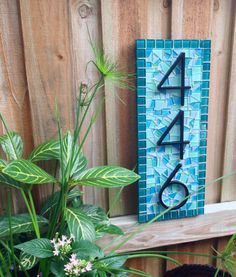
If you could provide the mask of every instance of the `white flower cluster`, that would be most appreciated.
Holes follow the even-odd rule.
[[[77,258],[76,254],[72,254],[69,260],[69,263],[66,264],[64,270],[66,275],[71,277],[80,276],[81,274],[92,270],[92,263],[87,261],[83,260]]]
[[[59,238],[55,238],[50,242],[53,244],[54,250],[53,252],[54,256],[59,256],[60,254],[64,254],[64,255],[70,252],[72,248],[71,246],[72,240],[72,238],[68,238],[67,236],[63,235],[62,235],[61,239]]]

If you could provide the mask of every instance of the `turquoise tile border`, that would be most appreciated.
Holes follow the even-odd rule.
[[[148,40],[140,39],[136,41],[136,71],[137,77],[136,81],[137,91],[137,108],[138,156],[138,171],[141,177],[139,184],[139,204],[138,206],[139,212],[138,216],[139,222],[145,222],[154,218],[158,214],[147,212],[147,205],[151,200],[153,194],[161,187],[157,184],[155,189],[147,187],[147,136],[147,123],[146,119],[147,115],[146,102],[147,101],[146,94],[146,78],[149,69],[153,65],[147,61],[147,54],[154,49],[164,49],[170,51],[167,49],[199,49],[203,52],[202,57],[202,76],[201,99],[200,104],[201,108],[200,121],[200,138],[198,164],[199,171],[198,176],[198,185],[205,185],[206,167],[207,136],[208,120],[208,105],[210,76],[210,66],[211,44],[211,40],[154,40],[152,39]],[[194,216],[199,215],[204,213],[204,208],[205,190],[203,190],[194,198],[197,203],[197,205],[195,209],[188,210],[172,211],[164,215],[160,220],[166,220]]]

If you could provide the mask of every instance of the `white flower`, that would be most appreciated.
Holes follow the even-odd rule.
[[[86,266],[86,271],[91,271],[92,269],[92,263],[90,262],[88,262]]]
[[[59,256],[60,253],[59,250],[54,250],[53,252],[54,256]]]

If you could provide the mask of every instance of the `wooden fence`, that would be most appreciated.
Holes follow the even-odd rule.
[[[211,76],[209,110],[209,128],[207,158],[207,180],[211,180],[235,169],[236,165],[236,119],[235,115],[236,99],[236,24],[235,18],[236,1],[230,0],[79,0],[0,0],[0,110],[6,118],[10,127],[21,134],[25,143],[25,156],[29,153],[33,146],[45,140],[56,136],[56,127],[54,118],[55,102],[56,96],[59,101],[64,129],[73,127],[75,115],[75,100],[80,82],[91,84],[98,77],[92,66],[85,72],[86,63],[93,57],[88,41],[87,25],[95,42],[130,72],[134,72],[135,68],[134,40],[138,38],[212,39]],[[90,161],[90,165],[117,164],[133,169],[136,164],[136,122],[135,91],[118,90],[106,84],[104,93],[106,97],[105,110],[93,129],[84,151]],[[212,203],[236,200],[236,176],[207,188],[207,203]],[[213,251],[212,246],[219,250],[224,246],[226,238],[216,239],[212,238],[207,240],[167,246],[161,249],[209,253]],[[112,213],[113,216],[132,214],[136,214],[136,202],[137,188],[133,186],[123,190],[119,203]],[[146,270],[154,276],[161,276],[166,268],[172,268],[172,264],[150,258],[131,261],[132,266]],[[117,192],[91,188],[85,189],[85,200],[109,208]],[[180,261],[190,263],[215,263],[208,258],[177,256]],[[48,190],[46,186],[40,186],[33,195],[40,201],[46,197]],[[6,192],[1,188],[0,195],[0,212],[5,209]],[[22,204],[15,193],[14,205],[15,211],[22,210]],[[219,224],[224,224],[224,218],[219,218]],[[166,230],[171,238],[173,230]]]

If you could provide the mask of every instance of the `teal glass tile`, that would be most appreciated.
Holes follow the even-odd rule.
[[[203,65],[203,70],[206,70],[204,71],[209,70],[210,70],[210,63],[208,62],[204,62]]]
[[[146,89],[144,88],[137,88],[137,94],[139,97],[145,97],[146,95]],[[142,98],[144,99],[146,98]]]
[[[183,46],[182,40],[174,40],[174,48],[182,48]]]
[[[206,162],[206,156],[204,155],[199,157],[199,162]]]
[[[144,69],[138,69],[137,72],[137,77],[145,77],[146,75],[146,70]]]
[[[183,48],[190,48],[190,41],[188,40],[183,40]]]
[[[155,46],[155,40],[147,40],[147,48],[154,48]]]
[[[207,89],[203,89],[202,92],[202,97],[208,97],[209,95],[209,90]]]
[[[165,48],[173,48],[173,41],[171,40],[165,40]]]
[[[146,123],[146,116],[144,115],[138,115],[138,120],[139,122],[143,122]]]
[[[146,62],[145,59],[138,59],[137,62],[137,67],[140,68],[141,66],[141,68],[146,66]]]
[[[203,114],[208,114],[208,106],[205,106],[201,108],[202,115]]]
[[[145,53],[146,53],[144,49],[137,49],[136,52],[137,58],[145,58]]]
[[[138,88],[140,86],[146,86],[146,79],[144,78],[138,78],[137,80],[137,84]]]
[[[164,48],[164,40],[156,40],[156,48]]]
[[[208,115],[202,115],[201,118],[202,123],[203,122],[207,122],[208,120]]]
[[[145,40],[141,39],[142,40],[136,40],[136,48],[145,48]]]
[[[209,80],[210,78],[210,73],[208,72],[203,72],[203,80]]]
[[[211,46],[211,41],[209,40],[202,40],[200,44],[200,47],[203,48],[210,48]]]
[[[138,114],[142,114],[146,113],[146,109],[145,106],[138,106],[137,109]],[[145,119],[145,121],[146,121],[146,120]]]
[[[205,54],[204,57],[204,61],[206,62],[210,61],[210,55],[209,54]]]
[[[190,47],[193,48],[198,48],[199,46],[199,40],[191,40],[190,43]]]

